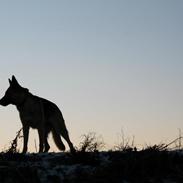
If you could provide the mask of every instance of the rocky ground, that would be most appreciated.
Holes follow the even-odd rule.
[[[67,153],[56,153],[34,154],[27,154],[25,155],[17,153],[0,153],[0,183],[72,183],[77,183],[75,182],[84,183],[130,183],[174,183],[183,182],[183,156],[182,152],[174,151],[166,151],[168,150],[161,151],[153,148],[139,151],[134,150],[124,151],[92,152],[79,152],[74,155]]]

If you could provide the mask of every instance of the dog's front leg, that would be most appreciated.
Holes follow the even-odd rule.
[[[45,142],[44,129],[45,128],[40,128],[38,129],[39,139],[39,153],[43,152],[43,150]]]
[[[23,128],[23,136],[24,140],[23,149],[22,153],[26,153],[27,151],[28,138],[29,134],[29,126],[24,125]]]

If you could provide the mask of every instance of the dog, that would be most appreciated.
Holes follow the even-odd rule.
[[[47,138],[49,133],[52,132],[54,141],[56,145],[61,151],[65,151],[65,146],[62,141],[61,136],[65,139],[69,146],[71,153],[75,153],[75,148],[70,140],[63,116],[57,105],[50,101],[40,97],[34,95],[30,93],[28,89],[21,86],[18,82],[14,75],[11,80],[9,78],[9,87],[5,93],[4,97],[0,98],[0,105],[5,106],[10,104],[15,105],[19,113],[20,119],[22,123],[23,129],[23,149],[22,153],[27,153],[27,148],[29,132],[30,127],[38,130],[39,140],[39,152],[48,152],[50,148]]]

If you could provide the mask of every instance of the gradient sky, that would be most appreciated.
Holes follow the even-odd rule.
[[[119,142],[119,135],[122,128],[126,137],[135,136],[135,143],[140,145],[171,141],[178,136],[178,128],[183,129],[183,22],[183,1],[179,0],[133,0],[129,1],[117,0],[73,0],[69,1],[55,0],[10,0],[0,2],[0,98],[8,87],[8,79],[13,73],[23,86],[29,88],[32,93],[48,99],[56,103],[62,111],[73,142],[77,145],[82,134],[92,131],[103,136],[108,148]],[[0,106],[0,146],[2,150],[15,136],[21,125],[16,109],[13,105],[5,108]],[[31,130],[30,145],[29,149],[35,151],[34,144],[34,138],[37,142],[37,133]],[[52,145],[52,150],[56,149]]]

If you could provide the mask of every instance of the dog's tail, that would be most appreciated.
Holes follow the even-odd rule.
[[[62,141],[61,138],[60,134],[56,131],[57,130],[52,129],[53,138],[56,145],[60,150],[65,151],[65,146]]]

